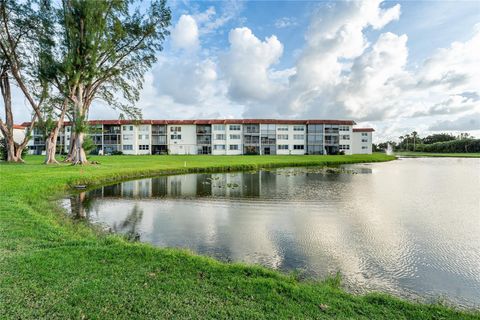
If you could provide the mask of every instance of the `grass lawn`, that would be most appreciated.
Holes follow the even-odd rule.
[[[480,153],[439,153],[417,152],[395,152],[396,157],[397,156],[404,157],[449,157],[468,158],[480,158]]]
[[[69,165],[45,166],[41,164],[42,158],[37,156],[27,157],[27,165],[0,164],[0,319],[102,319],[191,318],[296,319],[303,318],[330,319],[480,319],[480,314],[460,312],[440,305],[425,305],[408,302],[382,294],[360,296],[349,294],[340,288],[337,280],[331,279],[321,282],[298,282],[295,277],[255,266],[223,263],[176,249],[162,249],[146,244],[128,242],[119,236],[100,233],[83,223],[75,223],[67,218],[54,200],[66,193],[68,184],[85,183],[92,185],[106,183],[116,180],[166,173],[191,172],[197,170],[219,170],[254,169],[259,167],[297,165],[317,165],[359,162],[386,161],[394,158],[380,154],[359,156],[125,156],[91,157],[102,164],[83,167],[74,167]]]

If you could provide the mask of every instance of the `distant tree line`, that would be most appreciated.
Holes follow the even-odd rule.
[[[419,136],[417,132],[413,131],[412,133],[403,135],[399,137],[399,142],[393,141],[387,141],[372,145],[375,152],[376,151],[383,151],[387,150],[389,144],[391,146],[393,151],[407,151],[424,152],[447,153],[465,153],[480,152],[480,139],[476,139],[468,133],[462,133],[456,136],[449,133],[441,133],[429,135],[423,138]]]
[[[72,134],[69,151],[66,160],[74,164],[88,164],[85,149],[87,145],[85,134],[88,129],[86,122],[93,101],[100,100],[133,118],[141,118],[141,112],[135,105],[139,98],[145,74],[157,60],[158,52],[163,49],[163,43],[169,32],[171,13],[164,0],[151,0],[146,2],[139,0],[23,0],[0,0],[0,105],[4,110],[5,117],[0,119],[0,131],[4,138],[4,156],[7,162],[23,162],[22,156],[29,140],[34,126],[45,133],[46,164],[58,163],[55,158],[58,133],[66,120],[72,122]],[[22,142],[14,140],[14,109],[20,107],[12,104],[12,86],[19,88],[31,112],[30,125]]]

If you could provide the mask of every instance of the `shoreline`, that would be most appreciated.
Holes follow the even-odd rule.
[[[0,303],[0,313],[7,317],[38,317],[42,315],[72,317],[82,311],[88,317],[110,317],[119,316],[126,292],[130,292],[132,301],[126,305],[138,311],[130,313],[131,317],[140,316],[138,303],[143,308],[160,303],[155,298],[159,293],[163,293],[162,308],[154,316],[186,316],[183,311],[195,311],[199,317],[234,317],[247,314],[251,316],[262,314],[271,317],[278,311],[286,317],[361,317],[367,314],[386,318],[410,316],[429,319],[438,312],[449,318],[476,318],[480,315],[436,304],[423,304],[380,293],[357,295],[348,293],[339,286],[339,279],[310,282],[298,281],[291,275],[258,266],[239,263],[226,263],[179,249],[159,248],[149,244],[128,242],[119,235],[101,234],[86,224],[72,222],[56,204],[52,206],[52,202],[68,193],[69,187],[76,184],[87,184],[89,188],[125,180],[172,174],[239,171],[292,166],[336,165],[352,163],[366,163],[395,160],[385,155],[366,156],[285,156],[243,157],[235,156],[212,160],[207,156],[166,156],[162,158],[155,156],[143,156],[95,157],[101,164],[97,166],[77,167],[62,165],[48,167],[38,164],[39,157],[27,157],[27,165],[0,165],[0,173],[5,179],[0,180],[0,190],[4,195],[0,205],[0,229],[4,234],[0,239],[0,251],[4,257],[0,259],[0,295],[6,296],[7,305],[15,305],[15,310],[10,310]],[[75,303],[62,301],[65,285],[69,296],[80,297],[85,307],[79,307]],[[232,282],[251,294],[251,298],[230,288]],[[225,295],[238,302],[241,307],[236,307],[221,299]],[[119,281],[115,275],[127,272],[128,276]],[[151,159],[171,161],[167,164],[160,162],[152,163]],[[178,287],[187,291],[178,297]],[[112,291],[125,293],[120,296],[112,295]],[[25,183],[31,183],[32,187],[25,191]],[[316,301],[328,306],[322,310]],[[198,311],[210,304],[212,309]],[[203,303],[185,303],[185,299]],[[134,290],[140,283],[144,290]],[[13,283],[17,283],[19,290],[13,289]],[[39,173],[31,172],[36,166]],[[105,300],[105,293],[110,299]]]

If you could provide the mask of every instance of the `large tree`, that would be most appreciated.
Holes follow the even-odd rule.
[[[72,115],[74,127],[72,153],[70,157],[73,164],[86,164],[87,160],[83,148],[84,136],[86,128],[85,124],[91,104],[96,99],[102,100],[113,107],[119,109],[133,117],[139,115],[139,110],[133,105],[138,100],[143,81],[143,76],[156,60],[156,55],[162,48],[162,44],[168,33],[167,29],[170,24],[171,15],[170,10],[166,7],[165,0],[153,0],[147,6],[139,1],[104,0],[100,1],[74,0],[63,0],[62,7],[63,46],[65,51],[65,73],[68,79],[69,86],[75,89],[71,97],[73,106]]]
[[[0,0],[0,86],[5,113],[5,122],[0,118],[0,129],[6,141],[7,149],[7,161],[19,162],[23,162],[21,155],[23,150],[27,145],[31,130],[37,118],[41,118],[41,110],[42,98],[38,99],[33,92],[37,86],[36,83],[28,80],[28,71],[34,63],[31,53],[33,51],[30,43],[35,40],[36,24],[38,21],[37,16],[31,2],[27,1],[22,3],[10,0]],[[22,142],[15,142],[13,136],[14,127],[12,104],[11,79],[21,89],[33,110],[34,115],[30,127],[26,132],[25,137]]]

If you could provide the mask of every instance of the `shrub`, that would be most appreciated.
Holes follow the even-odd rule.
[[[480,139],[462,139],[460,140],[456,140],[419,145],[417,151],[425,152],[448,153],[465,153],[480,152]]]

